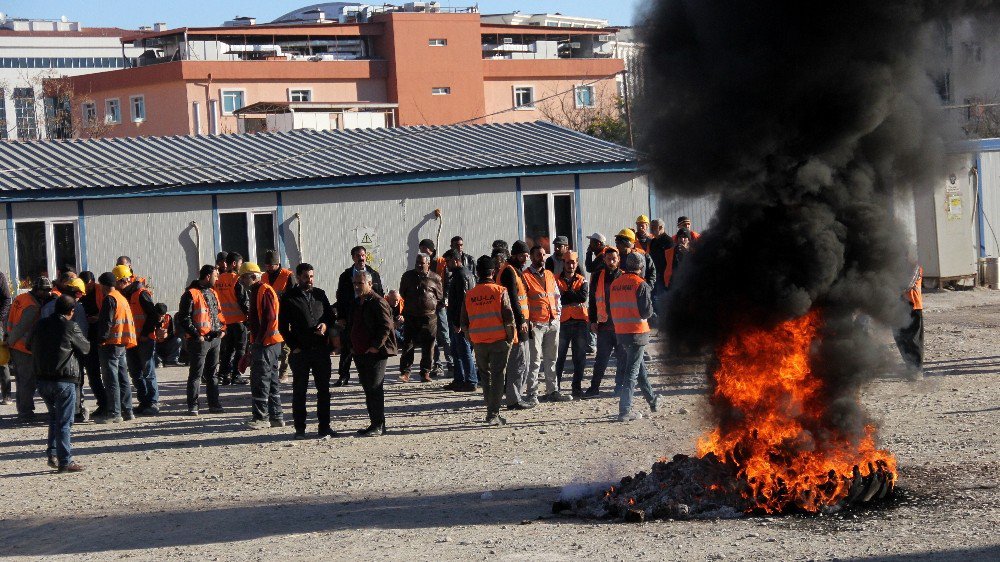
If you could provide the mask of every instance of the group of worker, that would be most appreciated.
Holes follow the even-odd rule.
[[[447,390],[484,393],[487,425],[502,425],[501,405],[513,410],[533,408],[541,401],[558,402],[596,396],[613,352],[617,361],[615,392],[620,397],[619,420],[626,421],[642,417],[631,407],[636,382],[654,412],[659,402],[649,383],[643,356],[648,343],[654,296],[666,289],[697,237],[685,216],[678,221],[678,235],[666,235],[662,222],[639,217],[635,227],[621,230],[610,246],[599,232],[590,236],[584,266],[564,235],[555,237],[552,256],[541,245],[496,240],[490,255],[475,259],[465,252],[462,237],[453,237],[449,250],[440,256],[432,240],[421,240],[413,269],[404,273],[396,290],[385,292],[380,275],[368,263],[364,246],[351,249],[352,265],[340,275],[334,304],[314,283],[314,267],[304,262],[293,271],[282,267],[276,251],[265,252],[262,268],[233,252],[220,253],[214,265],[204,265],[182,296],[175,317],[170,316],[164,303],[156,303],[145,279],[135,274],[129,257],[121,256],[112,270],[95,278],[91,272],[60,271],[55,284],[43,276],[34,281],[32,290],[15,298],[4,323],[16,378],[19,420],[33,422],[35,386],[51,412],[47,453],[51,465],[61,472],[83,470],[70,453],[69,426],[88,418],[81,391],[84,372],[99,407],[90,416],[97,423],[117,423],[160,413],[156,364],[177,364],[181,338],[188,363],[186,402],[188,415],[201,415],[200,390],[205,385],[208,414],[223,413],[219,386],[250,384],[251,406],[250,429],[285,426],[279,387],[289,366],[292,372],[292,406],[296,440],[305,438],[307,385],[311,377],[317,390],[318,437],[336,436],[330,425],[331,352],[341,353],[336,386],[348,385],[353,362],[366,397],[370,424],[356,434],[370,436],[385,434],[384,383],[387,358],[400,353],[400,381],[429,381],[450,369],[453,378]],[[561,391],[562,372],[572,349],[573,375],[568,396]],[[587,390],[582,387],[586,354],[596,352],[594,372]],[[413,373],[416,348],[422,351],[417,372]]]

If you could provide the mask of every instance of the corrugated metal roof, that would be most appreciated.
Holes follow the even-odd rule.
[[[43,141],[0,141],[0,192],[100,188],[167,188],[179,186],[354,178],[439,172],[471,172],[512,168],[635,163],[636,157],[634,150],[549,123],[539,121],[530,123],[360,129],[341,131],[301,131],[239,135],[152,137]]]

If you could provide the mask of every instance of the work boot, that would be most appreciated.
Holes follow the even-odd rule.
[[[57,470],[58,473],[71,473],[82,472],[84,469],[83,465],[80,464],[75,461],[63,466],[60,466]]]
[[[617,417],[618,422],[627,422],[637,420],[642,418],[642,414],[634,410],[624,414],[622,414]]]
[[[431,382],[432,378],[430,372],[421,372],[421,381],[424,382]]]
[[[259,430],[268,429],[269,425],[268,421],[261,419],[252,419],[245,422],[244,425],[247,429],[254,430]]]
[[[399,376],[399,380],[402,382],[409,382],[410,380],[410,373],[407,371],[403,372],[401,372]]]
[[[134,420],[135,416],[132,409],[123,411],[122,416],[122,420],[125,421],[129,421]]]
[[[546,396],[546,399],[551,402],[564,402],[571,401],[572,397],[561,394],[559,391],[554,391]]]

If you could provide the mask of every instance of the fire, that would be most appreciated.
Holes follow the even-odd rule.
[[[788,321],[772,329],[747,329],[732,336],[717,351],[719,363],[714,373],[716,384],[713,399],[728,405],[739,414],[738,419],[714,430],[700,439],[698,445],[699,457],[713,452],[720,460],[735,463],[739,468],[739,476],[750,484],[744,495],[759,510],[775,514],[795,507],[814,513],[847,497],[856,466],[865,477],[878,468],[889,471],[895,481],[897,461],[889,452],[875,448],[875,427],[869,425],[860,439],[838,434],[824,418],[828,407],[823,398],[823,381],[812,373],[810,366],[810,349],[821,323],[820,313],[815,310],[800,318]],[[822,442],[816,435],[823,432]]]

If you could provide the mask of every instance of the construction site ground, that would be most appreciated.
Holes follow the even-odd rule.
[[[328,440],[292,441],[292,427],[255,431],[242,429],[250,410],[249,387],[224,387],[225,415],[183,415],[186,368],[159,369],[163,414],[114,425],[79,424],[73,428],[74,453],[86,472],[56,475],[47,467],[44,452],[45,425],[14,426],[14,405],[0,406],[0,556],[38,559],[241,560],[309,559],[504,560],[660,560],[777,559],[1000,560],[1000,290],[926,293],[926,377],[915,382],[888,373],[865,389],[864,402],[881,426],[881,443],[899,456],[899,486],[895,501],[873,510],[828,516],[786,516],[631,524],[553,516],[550,504],[565,490],[598,489],[676,453],[693,453],[697,437],[707,429],[704,364],[663,364],[659,350],[653,348],[653,386],[667,398],[660,411],[634,423],[616,423],[618,403],[606,389],[601,399],[542,405],[530,411],[507,412],[508,426],[487,429],[480,394],[443,391],[444,382],[399,383],[395,362],[390,363],[386,387],[388,436],[356,439],[352,432],[368,424],[361,390],[353,376],[349,387],[333,389],[334,429],[348,435]],[[285,385],[282,397],[290,423],[291,387]],[[316,429],[310,389],[310,431]]]

